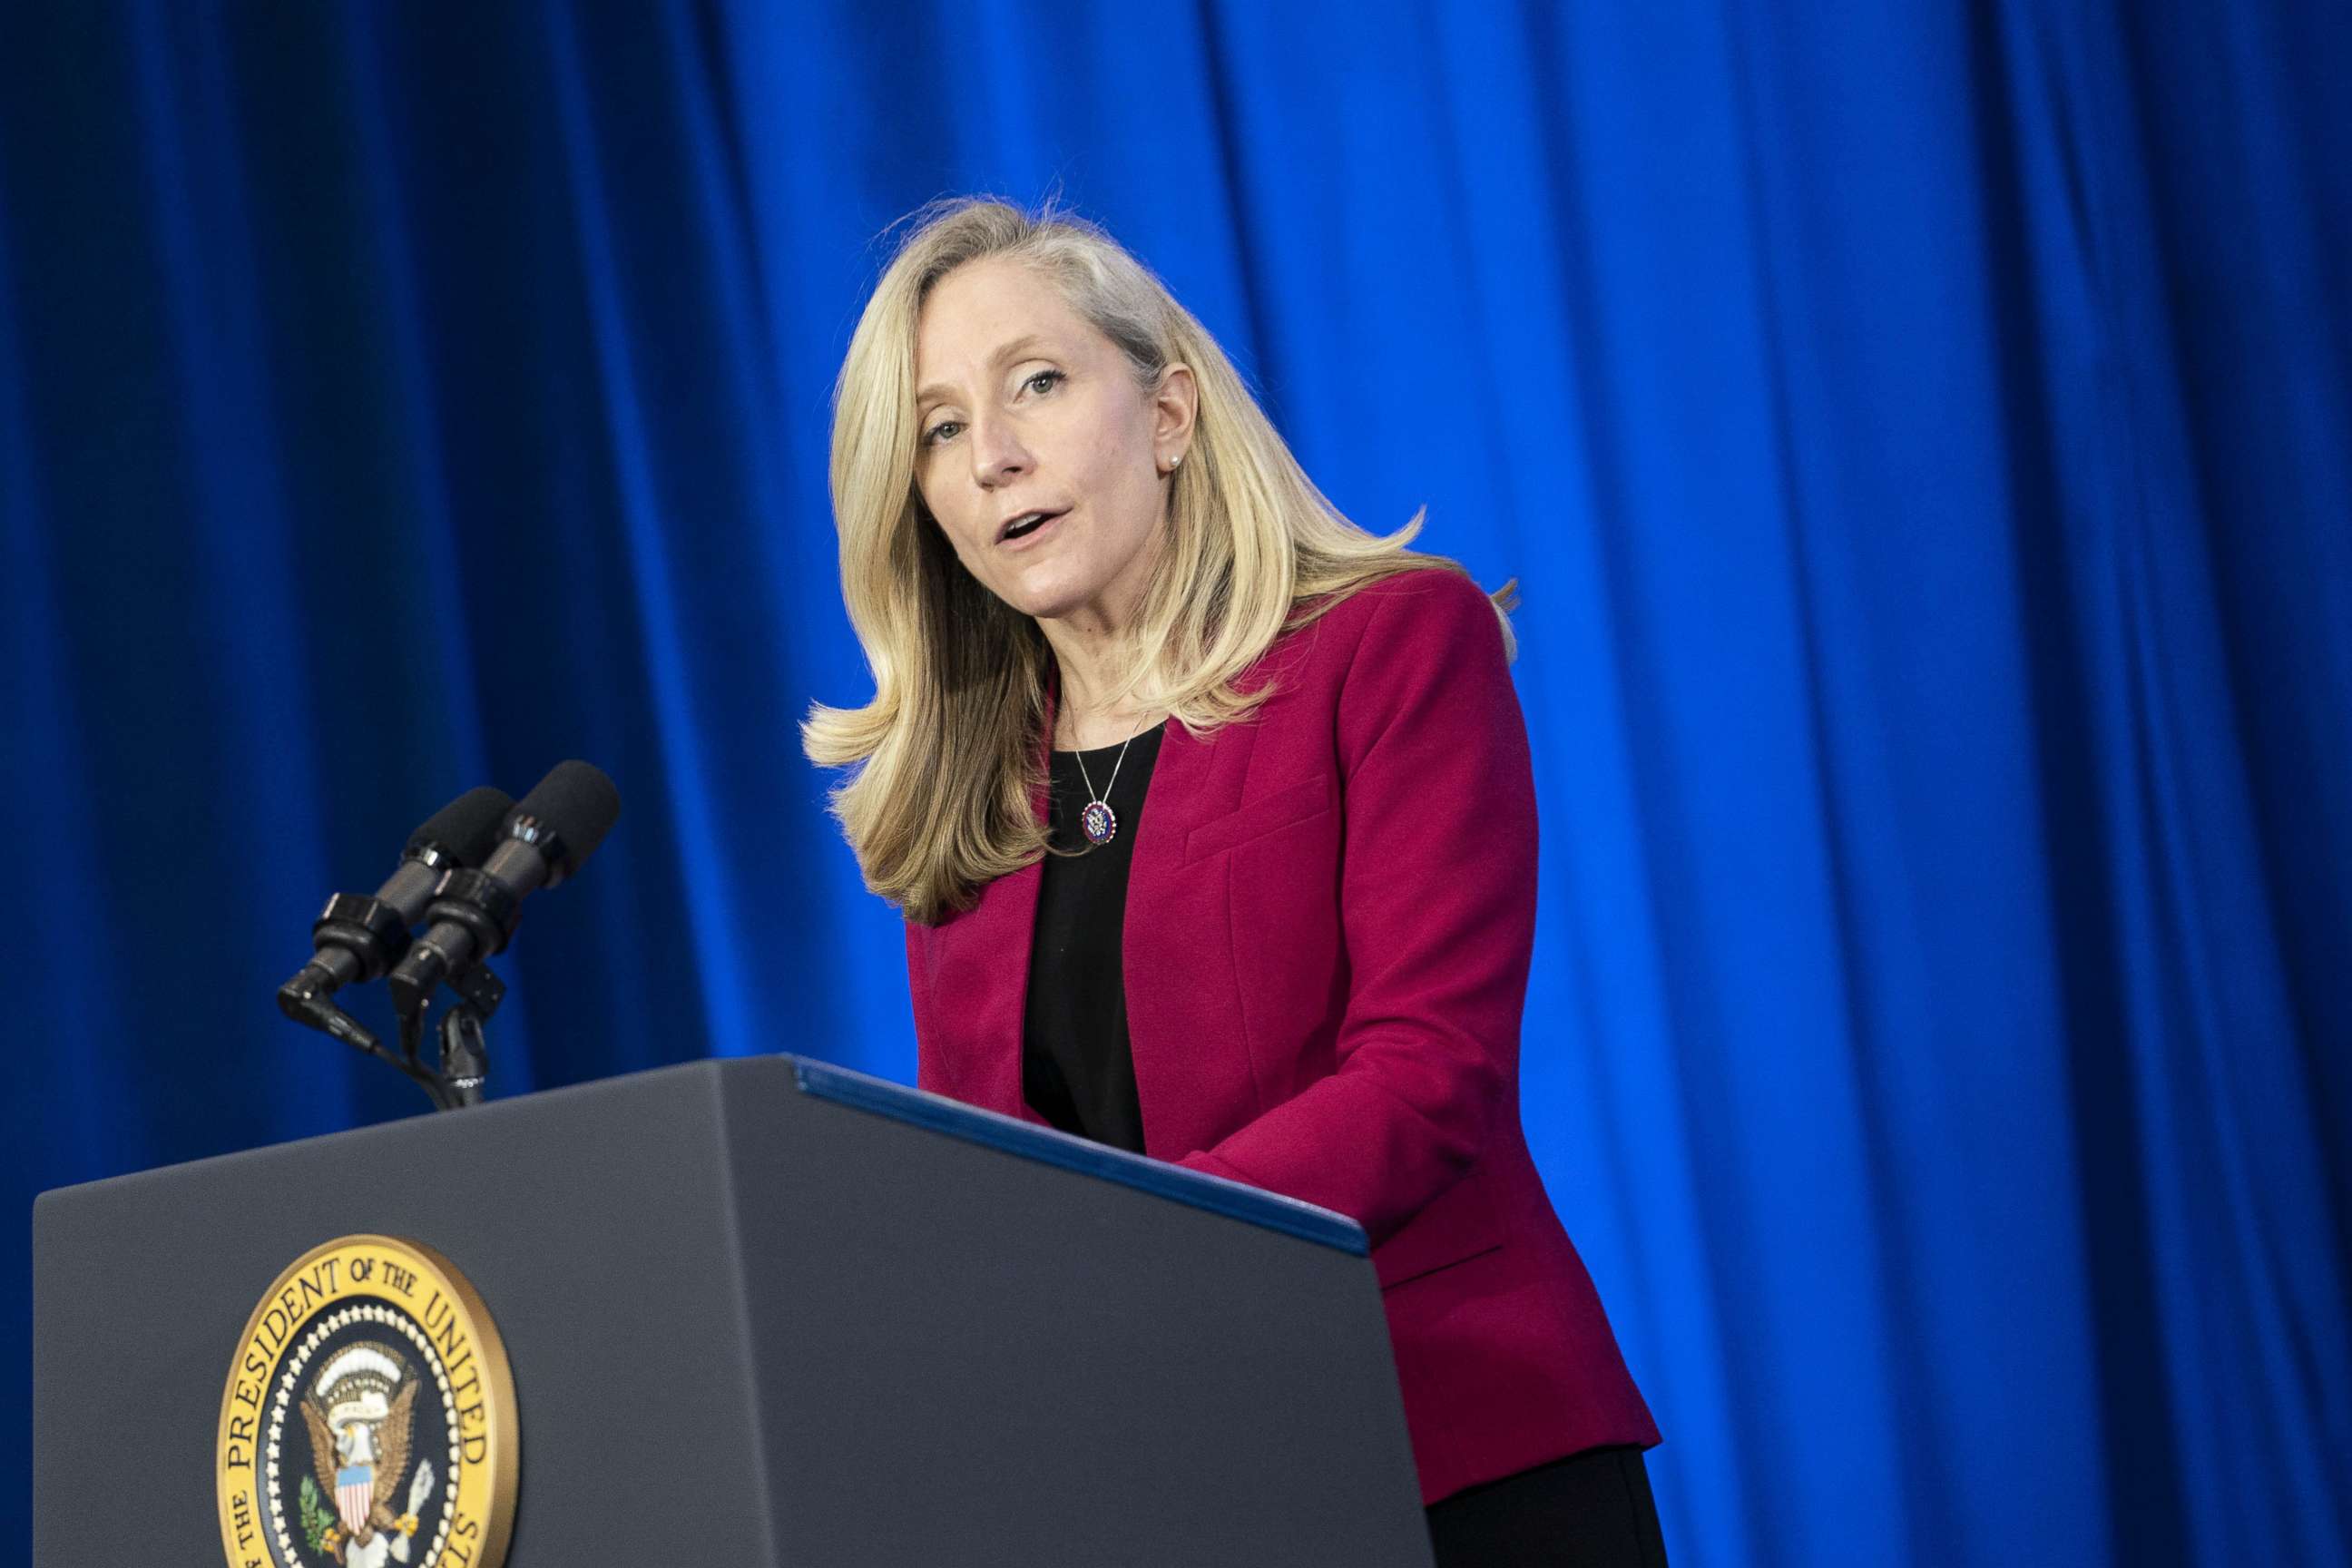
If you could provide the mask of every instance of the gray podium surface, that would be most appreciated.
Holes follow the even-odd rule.
[[[224,1388],[242,1326],[278,1272],[320,1241],[365,1231],[424,1241],[478,1289],[505,1343],[518,1394],[521,1456],[513,1568],[613,1563],[1426,1566],[1429,1552],[1379,1293],[1360,1231],[1335,1216],[814,1064],[769,1058],[695,1064],[47,1193],[35,1206],[34,1561],[46,1568],[147,1560],[220,1562],[211,1459]]]

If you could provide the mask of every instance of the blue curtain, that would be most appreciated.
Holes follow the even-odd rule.
[[[1650,1460],[1675,1561],[1706,1563],[2325,1563],[2352,1556],[2352,28],[2341,5],[1121,5],[824,3],[787,7],[30,5],[0,18],[0,798],[17,889],[0,908],[12,1005],[0,1160],[20,1221],[37,1189],[420,1111],[412,1088],[274,1014],[323,895],[373,888],[417,819],[476,782],[520,792],[562,756],[599,761],[625,792],[623,823],[579,883],[530,905],[495,1034],[495,1091],[508,1095],[707,1054],[791,1049],[907,1079],[912,1056],[896,917],[864,891],[795,737],[804,705],[871,691],[838,604],[824,477],[829,384],[893,217],[943,192],[1059,193],[1143,254],[1244,363],[1310,471],[1368,527],[1430,508],[1426,544],[1525,589],[1518,667],[1544,812],[1541,931],[1526,1043],[1525,1114],[1547,1178],[1668,1437]],[[1,1409],[23,1407],[30,1282],[21,1243],[0,1258]],[[24,1541],[23,1487],[0,1488],[0,1541]],[[26,1474],[24,1424],[0,1430],[0,1474]]]

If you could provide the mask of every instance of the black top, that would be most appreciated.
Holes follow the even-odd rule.
[[[1053,1127],[1139,1153],[1145,1145],[1125,1010],[1121,954],[1123,918],[1133,843],[1165,725],[1144,731],[1121,747],[1051,753],[1050,843],[1054,850],[1083,850],[1077,855],[1048,853],[1043,865],[1024,1018],[1024,1098]],[[1089,846],[1080,820],[1088,802],[1087,775],[1115,815],[1116,829],[1108,843]]]

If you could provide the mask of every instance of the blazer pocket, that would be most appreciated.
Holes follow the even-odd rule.
[[[1331,808],[1332,778],[1325,773],[1281,790],[1192,828],[1186,837],[1183,863],[1188,865],[1322,813]]]
[[[1385,1290],[1499,1247],[1505,1240],[1503,1225],[1483,1172],[1474,1170],[1456,1183],[1371,1253],[1380,1287]]]

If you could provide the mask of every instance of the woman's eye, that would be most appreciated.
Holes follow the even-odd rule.
[[[1023,389],[1040,393],[1048,393],[1068,378],[1066,373],[1053,368],[1040,371],[1025,378],[1022,384]],[[942,444],[962,429],[960,422],[945,420],[923,432],[920,437],[920,445],[927,448]]]

